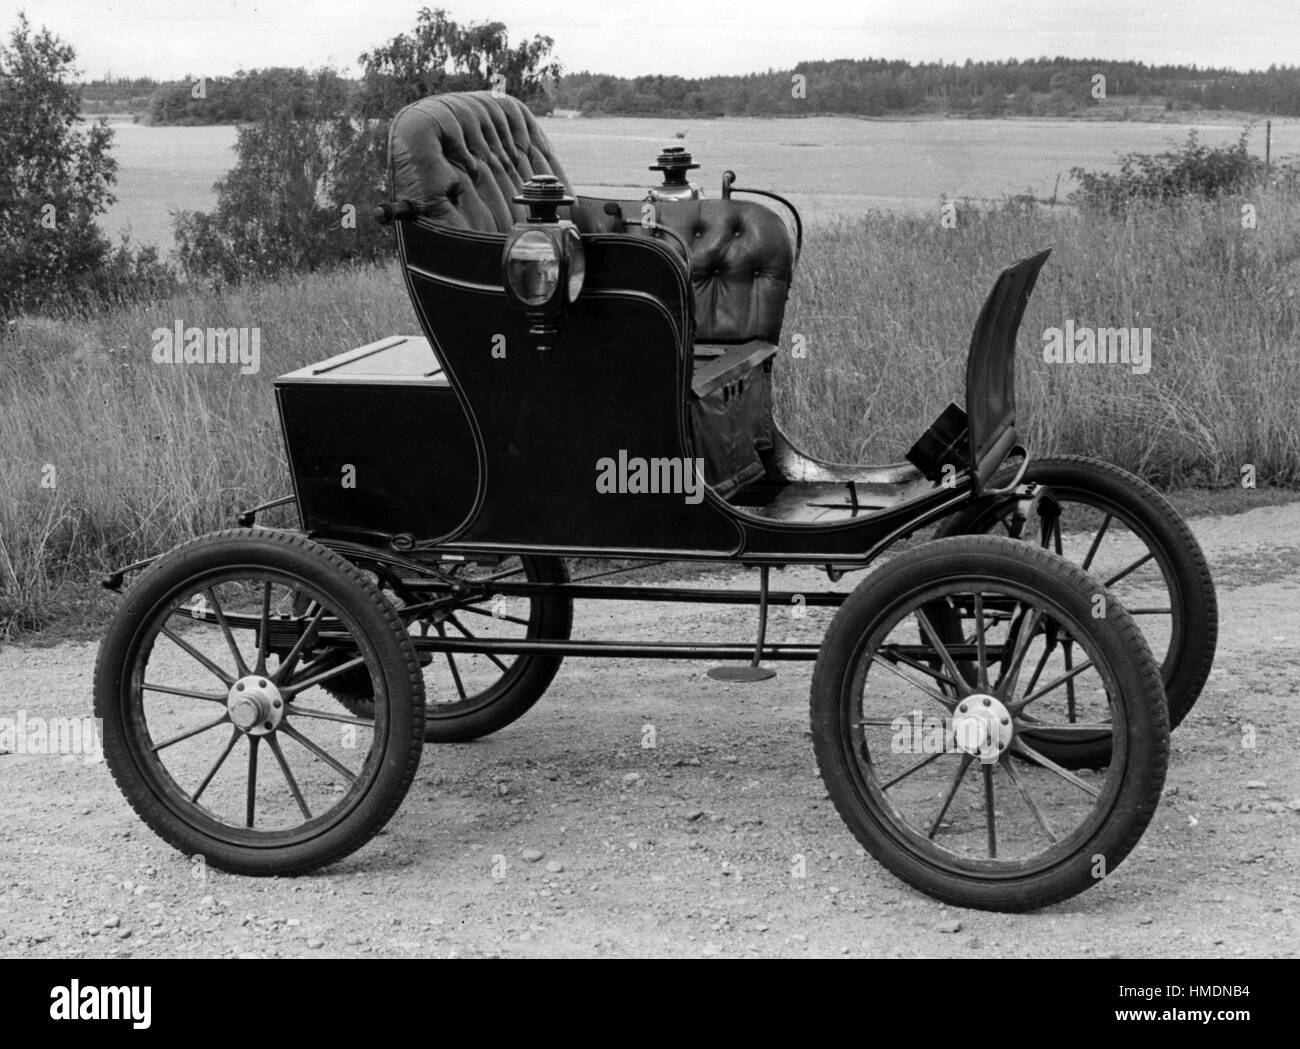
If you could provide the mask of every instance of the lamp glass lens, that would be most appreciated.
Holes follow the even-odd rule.
[[[547,234],[537,230],[522,232],[513,240],[507,252],[506,278],[512,291],[520,301],[529,306],[539,306],[548,302],[555,293],[560,280],[560,256],[558,246]]]

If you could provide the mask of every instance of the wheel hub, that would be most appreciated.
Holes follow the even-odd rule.
[[[957,749],[980,759],[984,764],[995,764],[1010,746],[1015,733],[1010,712],[997,698],[987,694],[976,693],[963,699],[954,711],[952,719],[952,732]]]
[[[228,716],[237,729],[249,735],[258,736],[265,735],[275,730],[283,719],[285,706],[284,700],[276,686],[266,677],[257,675],[248,675],[236,681],[229,691],[227,701]]]

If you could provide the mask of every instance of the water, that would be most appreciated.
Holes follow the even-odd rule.
[[[1073,187],[1070,168],[1114,169],[1117,155],[1129,151],[1160,152],[1182,142],[1193,126],[1208,145],[1235,141],[1242,127],[1233,123],[1191,125],[1035,120],[954,120],[874,121],[828,117],[803,119],[756,119],[680,120],[649,118],[572,119],[542,118],[542,124],[578,191],[632,198],[659,177],[646,169],[664,145],[685,145],[701,165],[692,178],[716,197],[725,168],[736,170],[738,185],[769,189],[791,197],[812,223],[871,210],[916,211],[936,207],[941,199],[996,199],[1026,191],[1040,197],[1065,196]],[[171,210],[210,210],[217,200],[211,185],[235,162],[235,127],[149,127],[117,122],[114,150],[119,162],[118,200],[103,221],[109,233],[129,229],[135,241],[171,248]],[[1300,120],[1274,121],[1273,156],[1300,153]],[[1251,149],[1263,154],[1263,124],[1252,133]]]

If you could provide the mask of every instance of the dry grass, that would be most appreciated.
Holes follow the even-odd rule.
[[[964,211],[958,229],[942,229],[935,220],[877,215],[811,230],[786,324],[786,348],[796,332],[806,337],[807,357],[782,356],[776,409],[788,433],[811,453],[847,461],[895,461],[949,399],[960,400],[965,351],[982,299],[1003,265],[1048,245],[1055,247],[1024,321],[1018,365],[1019,414],[1033,450],[1095,454],[1167,485],[1232,485],[1244,463],[1255,465],[1259,485],[1300,483],[1300,201],[1258,194],[1258,229],[1242,230],[1239,201],[1144,210],[1107,222],[1010,206],[982,216]],[[394,269],[316,275],[222,292],[193,289],[168,300],[83,318],[25,320],[0,343],[0,621],[24,630],[58,614],[65,594],[83,592],[102,569],[166,549],[184,538],[230,524],[235,507],[287,491],[288,480],[271,390],[273,376],[390,333],[414,330],[416,322]],[[189,326],[261,326],[262,371],[249,377],[228,366],[157,366],[150,361],[151,331],[181,319]],[[1120,366],[1049,366],[1042,361],[1042,331],[1071,318],[1079,325],[1152,328],[1154,365],[1146,376]],[[51,464],[56,487],[41,485]]]
[[[810,450],[844,461],[896,460],[949,400],[963,401],[965,351],[982,301],[1003,265],[1047,246],[1054,248],[1023,320],[1017,364],[1018,416],[1034,451],[1086,453],[1114,462],[1165,486],[1234,484],[1244,463],[1255,465],[1259,484],[1294,485],[1300,472],[1300,201],[1272,194],[1254,197],[1259,228],[1242,230],[1240,200],[1135,210],[1126,220],[1089,220],[1074,214],[1005,208],[951,231],[923,219],[873,216],[810,236],[785,330],[807,334],[807,358],[785,360],[776,408],[787,433]],[[1049,365],[1042,358],[1044,329],[1063,326],[1068,317],[1081,327],[1151,327],[1153,365],[1145,376],[1119,365]]]

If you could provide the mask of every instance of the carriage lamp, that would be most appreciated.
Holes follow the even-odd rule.
[[[502,256],[507,298],[515,306],[524,310],[530,324],[529,331],[539,352],[549,350],[566,307],[576,301],[581,292],[585,277],[585,254],[580,235],[572,222],[558,218],[558,207],[575,204],[556,177],[549,175],[536,175],[525,184],[513,202],[528,206],[528,220],[515,224]]]
[[[702,195],[698,186],[687,181],[686,175],[687,171],[699,168],[699,164],[693,163],[691,154],[683,147],[667,147],[659,154],[656,164],[649,167],[650,171],[662,171],[664,180],[662,184],[649,190],[648,199],[655,201],[674,201],[699,199]]]

